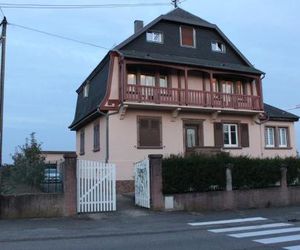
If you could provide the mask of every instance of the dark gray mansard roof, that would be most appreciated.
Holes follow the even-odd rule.
[[[79,88],[77,90],[78,95],[77,100],[75,116],[73,121],[69,128],[74,129],[84,120],[88,117],[91,119],[93,119],[98,116],[97,109],[101,102],[104,98],[106,93],[107,85],[109,70],[109,53],[105,57]],[[88,97],[84,97],[82,91],[84,86],[88,81],[90,85]]]
[[[210,23],[178,7],[170,12],[155,19],[139,31],[115,47],[114,50],[117,50],[124,54],[125,57],[139,59],[182,64],[207,67],[258,74],[263,74],[263,72],[255,68],[215,24]],[[197,39],[199,35],[199,43],[202,43],[196,50],[184,49],[176,44],[177,47],[172,46],[179,35],[178,28],[172,31],[172,24],[177,24],[179,23],[193,25],[199,28],[202,28],[197,31]],[[165,46],[156,46],[152,47],[146,46],[143,38],[141,39],[142,35],[149,29],[165,30],[172,39],[173,44],[169,44]],[[222,40],[227,44],[228,52],[224,54],[211,52],[210,44],[205,44],[206,48],[202,42],[211,39],[209,36],[213,36],[213,39]],[[233,57],[240,58],[232,61]],[[219,57],[218,61],[213,57]],[[165,22],[169,23],[164,26]],[[180,55],[180,49],[182,53]]]
[[[164,15],[158,17],[138,32],[127,39],[112,50],[120,52],[126,57],[130,58],[155,61],[198,66],[251,73],[256,74],[264,73],[254,68],[251,64],[242,54],[230,41],[215,24],[210,23],[194,15],[179,8],[176,9]],[[203,31],[199,32],[201,36],[211,39],[210,36],[220,37],[220,39],[224,40],[231,49],[227,51],[228,57],[220,57],[216,54],[212,54],[210,49],[206,48],[206,52],[201,52],[206,58],[200,56],[196,56],[190,53],[196,53],[195,50],[188,49],[176,54],[177,48],[171,45],[169,49],[164,46],[163,51],[156,50],[158,47],[153,48],[149,47],[143,47],[145,43],[144,33],[152,27],[165,28],[168,32],[168,28],[172,29],[172,25],[177,27],[176,31],[173,30],[173,36],[171,40],[178,35],[178,23],[182,23],[202,27]],[[73,121],[69,128],[76,130],[86,123],[94,119],[98,116],[97,109],[105,97],[108,82],[109,66],[109,52],[77,90],[78,96],[77,100],[75,116]],[[292,114],[276,108],[265,103],[265,110],[268,114],[271,120],[297,121],[299,118]],[[83,87],[88,81],[90,84],[89,96],[86,98],[83,97]],[[179,47],[177,42],[176,46]]]
[[[264,109],[268,116],[270,120],[279,121],[298,121],[299,119],[299,117],[298,116],[288,112],[275,107],[265,103],[264,105]]]

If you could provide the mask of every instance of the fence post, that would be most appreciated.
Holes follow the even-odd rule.
[[[64,155],[63,171],[64,191],[64,215],[67,216],[71,216],[76,214],[77,212],[77,184],[76,186],[77,180],[76,173],[77,155],[73,153],[69,153]]]
[[[147,157],[149,157],[150,175],[150,192],[151,204],[150,202],[151,209],[156,210],[163,210],[164,208],[164,197],[162,191],[163,187],[162,180],[162,157],[164,156],[157,154],[158,155],[152,154]]]
[[[230,163],[226,165],[226,191],[232,191],[232,172],[233,164]]]
[[[280,184],[281,188],[287,188],[287,168],[286,164],[282,164],[281,169],[281,180]]]

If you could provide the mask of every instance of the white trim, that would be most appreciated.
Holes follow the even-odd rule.
[[[238,125],[236,124],[224,123],[223,126],[223,138],[225,133],[224,128],[226,126],[228,126],[228,135],[229,143],[227,144],[226,145],[224,141],[224,147],[228,148],[237,147],[238,147],[239,143],[238,138]],[[236,143],[234,144],[232,143],[231,138],[231,127],[234,126],[235,128],[235,133]]]
[[[274,148],[275,146],[275,129],[274,127],[270,127],[266,126],[265,129],[265,146],[268,148]],[[270,131],[272,131],[273,141],[273,143],[271,143]]]
[[[146,41],[152,43],[163,44],[164,42],[164,35],[162,31],[148,30],[146,33]],[[155,32],[156,34],[160,34],[161,38],[160,37],[160,41],[157,41],[153,39],[154,37]],[[152,35],[151,39],[148,39],[148,34],[152,34]]]

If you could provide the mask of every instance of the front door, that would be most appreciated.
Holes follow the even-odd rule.
[[[189,124],[185,125],[185,147],[187,152],[191,152],[192,151],[197,147],[199,146],[199,142],[198,127],[197,125],[187,125]]]

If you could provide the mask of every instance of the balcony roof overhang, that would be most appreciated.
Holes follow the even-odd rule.
[[[209,107],[203,107],[188,105],[190,106],[163,104],[144,103],[130,102],[126,101],[122,104],[127,105],[127,109],[137,109],[150,110],[163,111],[161,110],[168,111],[173,111],[179,108],[181,112],[200,113],[204,113],[211,114],[217,112],[224,114],[237,114],[247,116],[252,116],[265,112],[262,110],[258,110],[236,109],[229,108]]]

